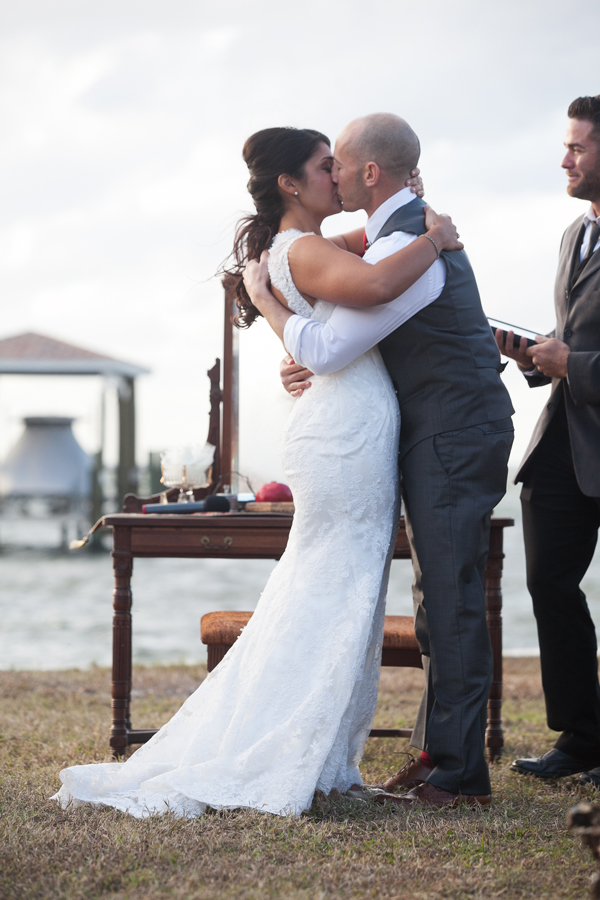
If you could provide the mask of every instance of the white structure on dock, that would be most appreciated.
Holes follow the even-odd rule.
[[[0,498],[5,502],[13,498],[24,502],[28,498],[45,499],[54,503],[57,514],[61,497],[72,506],[76,498],[87,505],[87,519],[102,515],[102,492],[98,478],[92,478],[92,468],[99,475],[103,466],[101,445],[93,463],[78,444],[71,430],[72,418],[41,416],[25,418],[25,431],[0,467]],[[0,340],[0,375],[39,375],[100,376],[116,384],[118,397],[118,418],[119,452],[117,490],[119,506],[126,493],[137,491],[137,473],[135,459],[135,378],[149,372],[145,368],[35,333],[26,333]]]

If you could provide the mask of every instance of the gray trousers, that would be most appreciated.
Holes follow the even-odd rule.
[[[492,679],[492,654],[486,620],[484,574],[489,546],[489,529],[492,510],[505,494],[508,459],[513,439],[512,421],[507,419],[432,436],[415,445],[401,462],[403,500],[414,569],[413,597],[415,613],[415,629],[423,661],[426,685],[411,743],[429,754],[435,766],[428,780],[436,786],[453,793],[490,794],[489,773],[485,757],[485,733],[488,697]]]

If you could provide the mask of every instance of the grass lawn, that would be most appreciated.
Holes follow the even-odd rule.
[[[581,798],[595,799],[595,792],[568,779],[547,783],[509,773],[508,766],[514,755],[536,755],[552,747],[553,735],[546,728],[537,659],[505,660],[505,758],[492,769],[494,803],[490,808],[437,811],[384,809],[374,804],[362,807],[345,800],[316,799],[310,811],[297,820],[244,811],[210,813],[196,820],[179,820],[167,815],[138,821],[111,809],[85,808],[63,811],[47,798],[59,788],[58,770],[71,764],[108,761],[109,671],[0,672],[0,751],[2,778],[0,792],[0,896],[1,900],[45,898],[215,900],[281,898],[308,900],[327,898],[376,898],[380,900],[433,900],[439,898],[587,898],[593,865],[590,854],[565,830],[566,811]],[[137,668],[134,673],[134,727],[151,727],[165,722],[205,675],[204,667]],[[414,721],[422,684],[421,671],[383,669],[376,725],[406,727]],[[365,781],[373,783],[393,773],[405,762],[406,740],[370,739],[362,766]]]

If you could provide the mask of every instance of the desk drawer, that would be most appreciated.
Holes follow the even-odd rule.
[[[131,550],[134,555],[154,555],[208,557],[253,558],[279,558],[287,546],[288,530],[273,528],[255,529],[217,528],[157,528],[131,528]]]

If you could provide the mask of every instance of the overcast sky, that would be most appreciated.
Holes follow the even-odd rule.
[[[404,115],[417,131],[424,147],[421,163],[429,203],[454,217],[476,272],[486,313],[543,332],[553,327],[553,284],[559,241],[564,228],[587,207],[567,196],[561,164],[567,105],[575,96],[600,93],[597,59],[600,10],[597,0],[582,0],[575,7],[554,0],[394,2],[229,0],[220,3],[146,0],[21,0],[0,9],[0,268],[2,311],[0,338],[32,330],[147,366],[153,374],[139,380],[138,429],[140,462],[150,450],[205,438],[208,385],[205,373],[222,351],[222,294],[214,273],[229,250],[239,212],[250,208],[241,149],[246,136],[262,127],[286,124],[318,128],[333,138],[344,123],[360,114],[384,110]],[[241,337],[242,399],[241,467],[264,481],[280,477],[276,437],[290,403],[279,386],[277,368],[282,348],[262,321]],[[77,415],[77,435],[87,450],[97,449],[99,386],[94,379],[1,378],[0,383],[0,455],[17,438],[23,414]],[[505,376],[518,412],[516,454],[522,453],[547,391],[529,391],[510,366]],[[326,224],[330,234],[365,220],[345,214]]]

